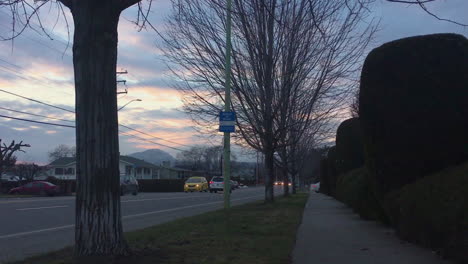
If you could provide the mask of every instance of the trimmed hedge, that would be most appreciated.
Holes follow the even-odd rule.
[[[377,220],[382,222],[388,224],[388,220],[383,209],[374,194],[368,181],[367,170],[364,166],[342,175],[338,178],[336,192],[336,199],[341,201],[349,206],[364,219],[371,220]]]
[[[442,255],[450,257],[460,261],[463,263],[468,263],[468,162],[460,166],[449,168],[426,177],[389,194],[386,198],[386,207],[392,223],[396,228],[399,235],[404,239],[421,244],[425,246],[439,251]]]
[[[330,195],[335,197],[336,191],[336,183],[338,178],[338,174],[336,165],[337,161],[336,146],[334,146],[329,149],[327,156],[327,174],[329,186]]]
[[[184,191],[184,187],[185,179],[138,179],[139,189],[140,192],[182,192]]]
[[[363,129],[366,153],[366,161],[376,193],[381,198],[389,191],[398,189],[431,173],[460,163],[468,159],[468,106],[468,41],[464,36],[453,34],[436,34],[402,39],[387,43],[373,50],[367,57],[364,64],[361,77],[359,108],[361,122]]]
[[[336,137],[336,157],[337,161],[336,168],[339,175],[364,166],[364,145],[362,135],[362,131],[360,121],[358,118],[352,118],[342,122],[339,126],[337,130]]]
[[[0,184],[0,193],[7,193],[13,188],[15,188],[25,184],[29,182],[29,181],[24,180],[24,181],[13,182],[5,181],[1,181]]]
[[[54,177],[48,177],[46,180],[46,181],[56,185],[59,186],[61,195],[62,194],[68,194],[75,193],[76,191],[76,180],[66,180],[58,179]]]

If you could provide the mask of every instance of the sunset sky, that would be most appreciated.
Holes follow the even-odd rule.
[[[197,134],[189,117],[181,111],[182,102],[180,94],[172,87],[175,81],[167,67],[160,49],[161,41],[153,31],[140,31],[130,22],[135,16],[137,8],[133,7],[122,13],[119,29],[118,69],[127,70],[128,74],[118,77],[127,80],[128,95],[119,95],[118,103],[120,107],[133,99],[141,99],[141,102],[133,102],[119,112],[119,119],[121,123],[158,137],[172,141],[152,140],[179,149],[187,149],[187,146],[197,144],[220,144],[221,134],[209,140],[205,137]],[[9,41],[0,42],[0,89],[36,99],[74,111],[74,91],[71,47],[66,48],[68,35],[62,19],[53,30],[57,11],[45,7],[41,14],[54,41],[31,30],[27,30],[13,42]],[[373,6],[371,15],[381,19],[381,29],[371,47],[376,47],[388,41],[408,36],[434,33],[451,32],[468,36],[468,28],[437,20],[415,6],[391,3],[379,0]],[[0,117],[0,137],[5,143],[14,140],[22,140],[32,146],[23,153],[18,154],[18,160],[43,164],[48,162],[47,152],[60,144],[74,145],[75,137],[74,129],[34,124]],[[73,114],[0,92],[0,115],[4,115],[40,121],[72,125],[72,123],[23,114],[2,109],[5,108],[70,120],[74,119]],[[441,16],[467,24],[468,0],[438,1],[427,5],[431,11]],[[123,155],[151,148],[159,148],[175,156],[179,150],[173,149],[125,136],[120,136],[120,150]],[[170,13],[171,5],[169,0],[155,0],[151,20],[157,28],[163,29],[164,19]],[[8,9],[0,7],[0,36],[8,36],[11,29],[11,19]],[[119,85],[118,90],[123,92],[125,85]],[[132,132],[142,138],[150,137]],[[70,13],[68,22],[72,23]],[[122,128],[125,133],[129,130]]]

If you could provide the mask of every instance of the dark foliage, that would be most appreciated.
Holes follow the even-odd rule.
[[[364,219],[380,221],[387,224],[388,220],[383,209],[374,194],[369,183],[366,168],[362,167],[340,175],[337,182],[336,193],[336,198],[349,206]]]
[[[138,180],[139,186],[139,191],[142,192],[183,192],[184,190],[184,186],[185,180],[183,179],[140,179]]]
[[[404,239],[418,243],[437,251],[443,255],[459,261],[462,263],[468,263],[468,163],[464,163],[463,165],[446,169],[426,177],[389,194],[386,199],[386,208],[393,224],[396,228],[399,235]]]
[[[468,133],[468,40],[461,35],[449,34],[437,34],[407,38],[387,43],[373,50],[366,59],[362,72],[361,79],[359,112],[365,140],[366,159],[373,186],[381,199],[386,192],[397,189],[426,175],[468,159],[468,141],[465,137]]]
[[[339,175],[361,167],[364,165],[364,150],[361,125],[359,118],[352,118],[342,122],[338,128],[336,136],[336,140],[337,172]]]
[[[320,192],[327,195],[330,195],[330,185],[328,175],[328,168],[327,164],[328,164],[327,158],[325,158],[320,161]]]

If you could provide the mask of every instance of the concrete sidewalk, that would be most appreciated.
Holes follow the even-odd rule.
[[[453,263],[441,259],[429,250],[400,240],[395,234],[393,230],[373,221],[364,221],[348,207],[342,203],[322,194],[311,192],[305,209],[302,221],[297,234],[296,246],[293,252],[293,264],[446,264]]]

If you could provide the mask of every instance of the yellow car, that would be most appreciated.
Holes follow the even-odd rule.
[[[184,187],[184,191],[187,192],[199,191],[200,192],[205,191],[206,193],[209,189],[209,186],[207,181],[205,177],[191,177],[185,182]]]

